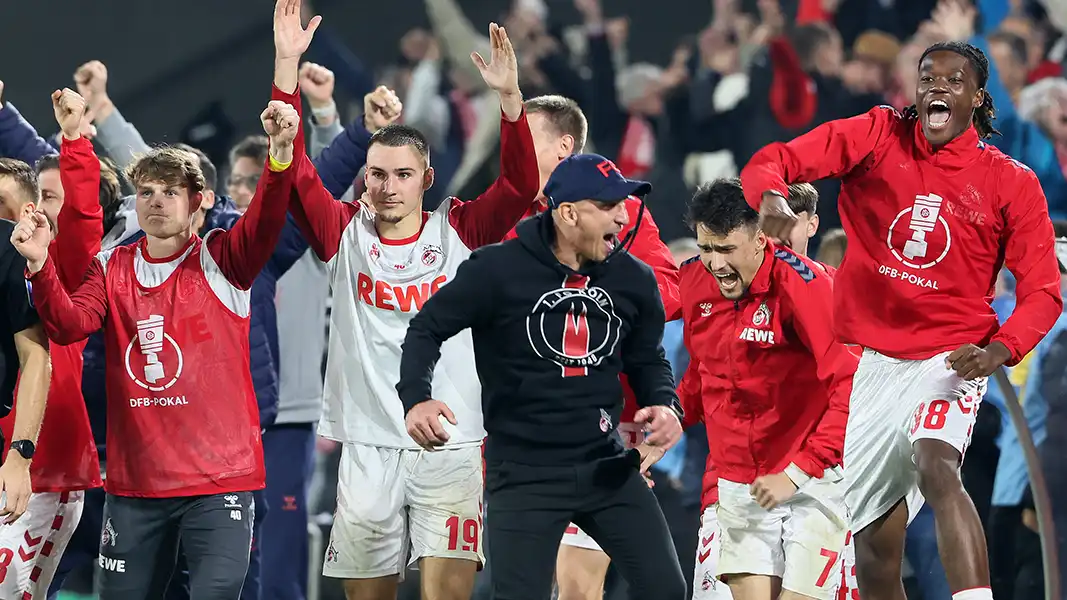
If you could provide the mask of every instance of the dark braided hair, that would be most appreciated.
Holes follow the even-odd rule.
[[[1000,135],[999,131],[994,128],[993,123],[995,116],[994,102],[990,94],[985,89],[989,76],[989,62],[983,51],[968,43],[957,41],[935,43],[928,47],[921,56],[919,64],[931,53],[939,51],[946,51],[953,52],[966,58],[979,77],[979,88],[983,90],[983,97],[981,105],[974,110],[972,121],[980,138],[988,139],[994,134]],[[910,119],[918,119],[917,106],[913,104],[903,110],[904,117]]]

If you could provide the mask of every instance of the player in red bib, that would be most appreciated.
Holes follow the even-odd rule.
[[[839,340],[865,348],[854,381],[845,445],[846,493],[855,537],[858,581],[865,600],[902,600],[901,566],[906,526],[925,500],[930,502],[936,518],[939,547],[954,600],[992,600],[985,537],[978,514],[958,475],[989,375],[1002,365],[1015,365],[1039,342],[1062,312],[1060,277],[1047,203],[1035,173],[982,141],[993,134],[993,101],[985,89],[989,74],[988,59],[977,47],[951,41],[928,47],[918,64],[917,104],[902,113],[883,106],[851,119],[831,121],[790,142],[773,144],[759,151],[741,173],[748,204],[760,209],[764,231],[775,238],[787,234],[796,221],[783,196],[788,183],[834,177],[842,180],[839,208],[849,242],[843,264],[835,278],[835,331]],[[989,303],[999,271],[1006,265],[1018,279],[1016,309],[1002,327]]]
[[[48,254],[48,221],[38,212],[19,222],[11,241],[26,260],[34,298],[50,338],[59,343],[74,343],[103,328],[107,353],[109,470],[106,485],[108,493],[100,549],[101,599],[161,598],[174,567],[179,536],[190,566],[190,594],[195,598],[231,600],[239,595],[247,568],[254,508],[250,491],[264,487],[264,472],[258,413],[248,363],[249,287],[268,259],[283,227],[293,188],[293,171],[313,168],[303,146],[299,109],[275,99],[260,116],[272,149],[251,208],[229,231],[212,231],[202,240],[192,232],[193,216],[201,202],[204,180],[197,158],[182,149],[157,148],[133,165],[130,178],[136,187],[138,223],[147,236],[139,243],[96,255],[80,288],[71,296],[65,291]],[[303,30],[297,0],[279,0],[275,12],[275,98],[296,91],[298,60],[319,21],[318,16]]]
[[[575,101],[561,96],[549,95],[528,99],[524,104],[534,143],[540,177],[539,189],[543,190],[550,176],[562,160],[571,155],[583,152],[588,132],[587,119]],[[556,576],[560,600],[601,600],[610,559],[592,538],[572,523],[564,533],[557,561]],[[628,214],[628,224],[619,235],[620,240],[630,240],[629,253],[653,268],[667,315],[678,312],[678,271],[671,253],[660,238],[658,226],[640,200],[632,197],[624,200]],[[639,446],[644,438],[643,428],[632,421],[637,408],[633,393],[623,376],[624,407],[617,430],[627,448]],[[548,206],[542,190],[528,211],[527,217],[546,211]],[[659,455],[646,458],[646,467],[658,459]],[[517,237],[513,228],[506,239]]]

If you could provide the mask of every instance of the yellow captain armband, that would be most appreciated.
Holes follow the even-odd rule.
[[[292,164],[292,160],[284,163],[276,160],[272,155],[268,154],[269,162],[269,167],[271,171],[278,172],[284,171]]]

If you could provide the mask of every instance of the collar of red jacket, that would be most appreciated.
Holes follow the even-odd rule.
[[[962,169],[969,165],[978,158],[984,148],[984,144],[979,137],[973,125],[948,143],[939,148],[933,147],[923,133],[920,121],[916,118],[914,129],[915,147],[919,158],[940,167],[952,169]]]
[[[762,264],[755,275],[748,289],[748,294],[753,295],[763,294],[768,291],[770,286],[771,274],[773,269],[775,245],[769,238],[764,251],[764,259]]]

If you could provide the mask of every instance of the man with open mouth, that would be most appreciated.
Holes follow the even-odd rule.
[[[978,515],[960,480],[959,469],[990,374],[1003,365],[1015,365],[1040,341],[1061,314],[1060,278],[1047,202],[1034,172],[982,141],[993,134],[994,102],[986,90],[990,63],[981,50],[962,42],[944,42],[929,47],[919,59],[916,104],[901,112],[883,106],[851,119],[831,121],[790,142],[769,145],[757,153],[741,173],[748,204],[760,210],[762,230],[771,237],[782,237],[797,221],[785,201],[786,184],[832,177],[842,179],[839,208],[849,244],[835,280],[835,331],[839,340],[865,349],[855,377],[845,438],[846,494],[855,539],[858,583],[864,600],[905,600],[900,569],[906,526],[925,500],[935,513],[940,553],[955,600],[992,600],[985,537]],[[1011,317],[1001,326],[989,302],[1002,265],[1018,278],[1018,303]]]

